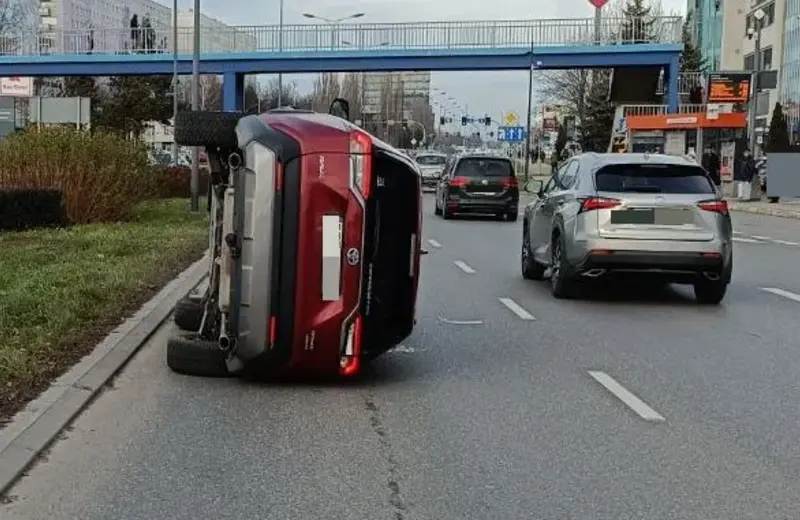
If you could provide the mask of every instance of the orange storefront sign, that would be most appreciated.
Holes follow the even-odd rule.
[[[705,113],[645,115],[637,116],[626,116],[626,122],[628,130],[672,130],[706,128],[747,128],[747,113],[736,113],[719,113],[717,119],[709,119]]]

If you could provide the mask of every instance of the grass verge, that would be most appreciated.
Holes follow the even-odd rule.
[[[199,258],[207,246],[207,215],[204,211],[197,214],[188,213],[188,202],[182,198],[147,202],[137,207],[134,218],[124,223],[82,225],[60,230],[40,230],[12,233],[0,233],[0,373],[0,425],[29,401],[35,397],[55,378],[92,350],[95,344],[156,293],[172,278]]]

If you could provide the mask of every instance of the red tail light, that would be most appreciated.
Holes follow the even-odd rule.
[[[580,212],[585,212],[602,209],[607,209],[617,207],[622,203],[619,200],[615,199],[600,197],[589,197],[584,199],[582,203]]]
[[[350,327],[345,340],[344,350],[340,357],[340,375],[345,376],[353,376],[359,371],[361,354],[362,349],[363,325],[361,316],[357,316]]]
[[[469,183],[469,179],[464,177],[455,177],[451,179],[449,183],[450,187],[464,187],[468,185]]]
[[[727,215],[729,210],[728,211],[728,206],[726,201],[722,200],[710,200],[708,201],[702,201],[698,203],[698,207],[706,211],[717,213],[721,215]]]
[[[518,187],[518,183],[516,178],[514,177],[510,177],[508,178],[504,178],[502,182],[503,187],[508,189],[509,188],[516,188]]]
[[[372,139],[366,134],[360,131],[356,131],[351,134],[350,149],[350,179],[351,185],[355,186],[361,193],[365,199],[369,198],[371,189],[372,175]]]

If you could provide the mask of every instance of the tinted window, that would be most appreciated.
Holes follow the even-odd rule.
[[[714,194],[714,188],[705,171],[698,166],[651,164],[618,164],[602,167],[596,174],[596,191],[680,194]]]
[[[455,174],[456,176],[469,177],[510,177],[515,175],[510,161],[496,158],[466,158],[459,161]]]
[[[416,162],[421,165],[444,165],[446,161],[446,158],[442,156],[430,155],[420,155],[416,157]]]

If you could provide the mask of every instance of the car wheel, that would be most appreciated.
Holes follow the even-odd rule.
[[[512,222],[516,222],[518,218],[518,211],[519,210],[515,209],[513,211],[509,211],[505,216],[507,221]]]
[[[194,332],[198,331],[202,322],[203,317],[205,310],[205,304],[202,298],[185,297],[177,302],[175,306],[173,316],[175,324],[181,329]]]
[[[441,210],[443,219],[448,220],[452,219],[453,218],[453,214],[448,210],[446,205],[443,205],[442,209]]]
[[[523,278],[530,280],[542,280],[546,269],[544,265],[535,261],[533,253],[531,249],[528,233],[527,224],[523,225],[523,235],[521,253],[521,269]]]
[[[728,283],[720,281],[703,280],[694,284],[694,292],[697,303],[704,304],[715,305],[721,303],[726,293],[727,289]]]
[[[220,348],[218,343],[202,339],[195,333],[182,332],[174,335],[167,340],[167,365],[173,371],[180,374],[205,377],[230,377],[234,375],[229,372],[226,362],[226,355]]]
[[[570,277],[569,268],[564,251],[564,242],[561,234],[556,234],[552,237],[551,252],[551,291],[554,297],[559,298],[569,298],[573,296],[574,292],[574,280]]]

